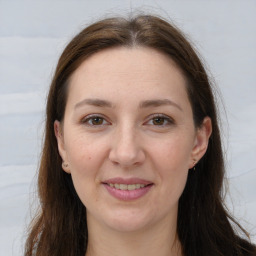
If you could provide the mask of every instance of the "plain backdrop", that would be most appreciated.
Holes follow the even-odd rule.
[[[25,229],[30,219],[30,209],[35,193],[35,178],[41,146],[42,135],[44,123],[44,114],[46,95],[58,57],[69,40],[85,26],[103,17],[142,12],[158,14],[172,21],[182,29],[189,37],[203,57],[205,64],[221,93],[224,104],[220,100],[219,105],[222,120],[222,130],[227,162],[227,174],[231,197],[227,197],[227,203],[240,221],[254,234],[256,233],[256,79],[256,1],[240,0],[221,0],[217,1],[197,0],[181,0],[177,1],[167,0],[152,1],[104,0],[85,1],[79,0],[60,1],[48,0],[12,0],[0,1],[0,249],[0,256],[22,255],[25,238]],[[251,238],[256,243],[256,236]]]

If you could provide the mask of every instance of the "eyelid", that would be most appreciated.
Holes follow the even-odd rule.
[[[104,115],[100,114],[98,114],[94,113],[96,114],[91,114],[87,115],[81,119],[81,123],[86,125],[89,126],[94,127],[92,126],[96,127],[98,126],[98,127],[106,125],[110,125],[111,124]],[[102,118],[103,120],[104,121],[108,123],[106,124],[102,124],[98,125],[88,124],[88,121],[93,119],[94,118]]]
[[[160,113],[156,113],[148,116],[147,115],[146,121],[142,124],[145,125],[149,125],[163,127],[175,124],[175,123],[174,119],[169,116],[165,114]],[[88,126],[95,127],[99,127],[107,125],[111,125],[111,123],[105,116],[101,114],[93,113],[94,114],[89,114],[82,118],[80,122]],[[155,118],[163,118],[167,123],[160,125],[149,124],[149,122],[153,120]],[[105,123],[96,125],[91,124],[87,123],[94,118],[102,118]]]
[[[157,114],[153,114],[148,116],[147,119],[147,121],[143,123],[146,124],[150,121],[151,121],[155,118],[164,118],[168,123],[169,124],[159,125],[159,127],[163,126],[161,127],[165,126],[170,125],[176,124],[175,123],[174,119],[167,115],[158,113]],[[154,126],[158,126],[156,125],[150,124],[150,125]]]

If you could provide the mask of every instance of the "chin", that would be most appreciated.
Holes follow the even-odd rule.
[[[107,220],[107,218],[105,221],[106,225],[107,225],[112,229],[116,231],[123,232],[134,232],[139,231],[144,229],[148,226],[151,226],[152,221],[148,220],[148,219],[145,215],[141,214],[140,215],[134,212],[130,214],[128,213],[121,213],[115,216],[116,217],[111,216],[111,219]]]
[[[122,220],[123,221],[112,223],[109,226],[109,227],[114,230],[120,232],[135,232],[140,231],[146,228],[147,225],[143,224],[145,223],[134,223],[133,221],[129,221],[125,222]]]

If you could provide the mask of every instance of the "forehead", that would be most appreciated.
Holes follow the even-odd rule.
[[[162,53],[150,48],[139,47],[135,48],[130,48],[121,47],[117,48],[107,49],[93,55],[84,61],[72,75],[70,80],[69,97],[74,98],[79,101],[84,97],[113,97],[126,98],[130,95],[137,97],[165,97],[167,93],[171,95],[177,95],[187,97],[186,86],[186,79],[180,70],[171,58]]]

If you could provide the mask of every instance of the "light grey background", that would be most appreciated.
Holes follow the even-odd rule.
[[[223,96],[226,112],[226,116],[221,103],[220,108],[224,120],[222,129],[227,159],[227,167],[232,200],[228,198],[227,203],[236,215],[251,232],[256,233],[256,80],[255,76],[256,60],[256,1],[240,0],[221,0],[217,1],[183,0],[178,1],[164,0],[155,1],[101,0],[88,1],[74,0],[65,1],[41,0],[10,0],[0,1],[0,249],[0,255],[22,255],[26,224],[30,221],[29,206],[32,202],[35,188],[35,176],[40,152],[46,93],[59,55],[68,41],[84,26],[102,17],[114,14],[124,14],[140,10],[161,15],[172,20],[189,35],[202,55]]]

